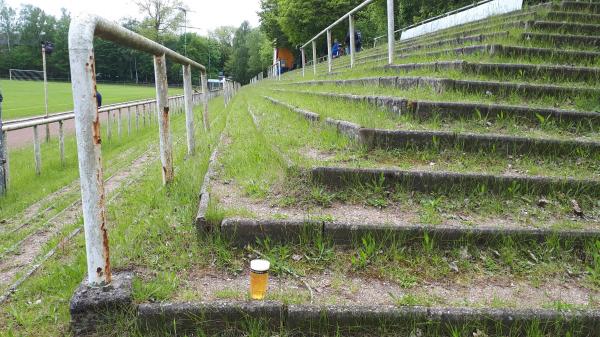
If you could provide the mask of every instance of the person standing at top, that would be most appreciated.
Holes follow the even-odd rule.
[[[338,40],[336,39],[335,39],[333,44],[332,53],[333,58],[336,58],[340,56],[340,49],[341,47]]]
[[[102,105],[102,96],[96,89],[96,96],[97,106],[99,109]]]
[[[354,36],[355,34],[355,52],[359,52],[361,51],[362,43],[362,35],[359,31],[355,31]],[[350,54],[350,36],[349,31],[346,36],[345,42],[346,44],[346,54]]]

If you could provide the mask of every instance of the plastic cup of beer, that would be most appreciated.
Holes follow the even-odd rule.
[[[256,259],[251,261],[250,266],[251,271],[250,276],[250,295],[252,299],[256,300],[260,300],[264,299],[267,291],[268,285],[268,273],[270,266],[270,262],[266,260]]]

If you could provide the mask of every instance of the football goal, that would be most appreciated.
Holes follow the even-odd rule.
[[[19,80],[38,81],[42,81],[44,77],[43,72],[44,71],[34,70],[11,69],[9,69],[9,79],[12,80]]]

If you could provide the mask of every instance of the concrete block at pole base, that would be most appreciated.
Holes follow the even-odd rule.
[[[132,272],[121,272],[112,274],[112,283],[103,287],[90,287],[87,282],[87,277],[85,277],[83,282],[76,290],[70,302],[70,309],[71,321],[70,325],[71,331],[75,336],[85,336],[101,334],[114,329],[114,325],[119,315],[135,315],[135,306],[133,302],[132,287],[132,283],[134,275]]]

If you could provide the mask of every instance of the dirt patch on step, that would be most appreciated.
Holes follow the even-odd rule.
[[[594,308],[600,308],[600,292],[584,288],[575,280],[556,280],[539,285],[533,285],[523,281],[517,281],[501,277],[488,277],[482,276],[476,279],[471,279],[463,283],[439,282],[416,285],[410,288],[404,288],[392,282],[325,271],[324,273],[314,274],[297,278],[289,276],[270,276],[268,299],[307,304],[311,302],[311,290],[313,303],[321,305],[333,304],[350,305],[412,305],[468,307],[553,308],[558,305]],[[190,293],[197,295],[197,300],[210,301],[227,299],[241,301],[248,300],[249,272],[247,271],[239,275],[233,275],[213,270],[196,270],[192,269],[191,273],[181,279],[182,289],[178,294],[186,293],[187,298],[176,295],[174,301],[190,300]]]

